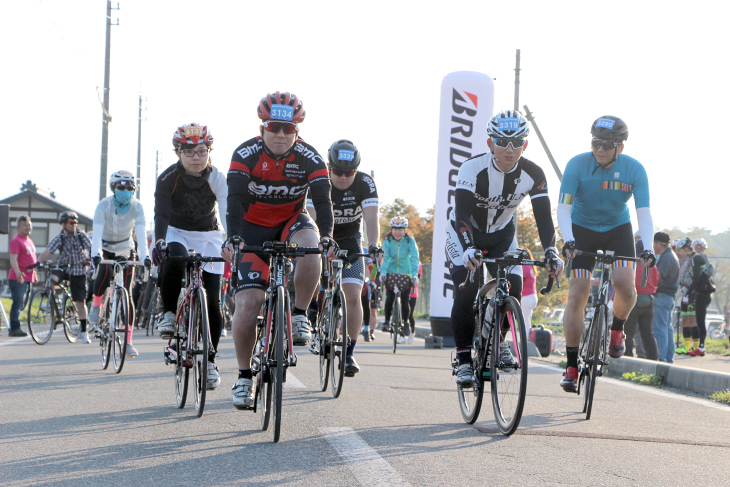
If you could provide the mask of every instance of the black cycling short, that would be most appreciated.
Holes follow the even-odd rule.
[[[289,244],[293,235],[297,232],[304,229],[311,229],[318,233],[317,227],[307,213],[299,213],[284,224],[277,227],[265,227],[245,221],[243,222],[241,238],[246,246],[259,246],[268,241],[283,241]],[[244,289],[266,289],[269,283],[269,256],[250,253],[244,253],[240,255],[237,292]]]
[[[615,256],[636,257],[633,233],[631,223],[625,223],[606,232],[596,232],[574,224],[572,228],[577,250],[595,253],[599,250],[605,251],[613,251]],[[590,278],[595,264],[595,258],[578,255],[572,262],[569,278],[581,277]],[[635,263],[631,261],[616,261],[613,268],[628,267],[635,268]]]
[[[68,280],[71,288],[71,296],[73,301],[78,302],[84,302],[86,295],[86,275],[72,276],[60,269],[55,269],[50,272],[60,280],[58,282]]]

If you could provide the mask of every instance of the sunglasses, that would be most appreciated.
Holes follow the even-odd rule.
[[[299,127],[294,123],[289,122],[267,121],[262,124],[264,128],[267,132],[276,133],[283,129],[284,133],[288,135],[296,133]]]
[[[65,222],[68,224],[78,224],[78,221],[76,220],[72,220],[70,219]]]
[[[330,168],[332,173],[337,176],[342,177],[342,176],[349,177],[353,176],[356,172],[356,170],[347,171],[343,171],[338,169],[332,168]]]
[[[135,191],[135,187],[133,185],[129,184],[119,184],[115,186],[116,191],[117,190],[130,191]]]
[[[598,139],[593,139],[591,142],[591,146],[595,149],[603,148],[605,150],[609,150],[614,149],[620,144],[614,141]]]
[[[524,138],[511,138],[504,137],[500,138],[494,138],[492,139],[497,146],[503,148],[507,148],[511,144],[514,149],[523,147],[526,141]]]

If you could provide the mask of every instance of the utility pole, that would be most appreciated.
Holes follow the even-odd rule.
[[[141,133],[142,111],[143,111],[142,104],[143,100],[141,91],[140,90],[139,99],[138,126],[138,139],[137,162],[137,194],[136,196],[138,200],[140,199],[141,173]]]
[[[156,181],[159,175],[159,168],[160,156],[160,152],[158,149],[156,152],[155,177],[155,181]]]
[[[514,111],[518,111],[519,105],[519,96],[520,74],[520,49],[516,49],[516,58],[515,79],[514,102]]]
[[[108,124],[113,120],[109,112],[109,89],[110,67],[110,52],[111,26],[120,24],[118,18],[116,24],[111,24],[111,0],[107,0],[106,27],[105,73],[104,78],[103,109],[102,142],[100,177],[100,186],[99,201],[106,196],[107,178],[108,146]],[[119,3],[117,6],[114,10],[119,10]]]
[[[524,105],[525,115],[528,120],[532,125],[548,157],[559,180],[562,181],[562,173],[555,161],[540,131],[538,127],[532,114],[526,105]]]

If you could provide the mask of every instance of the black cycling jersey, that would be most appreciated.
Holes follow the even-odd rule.
[[[496,166],[491,153],[485,153],[474,157],[464,162],[459,170],[455,196],[455,209],[451,216],[451,223],[457,231],[463,248],[474,247],[473,229],[485,234],[496,232],[504,228],[510,223],[517,208],[526,196],[530,196],[541,242],[544,248],[554,246],[556,237],[551,212],[546,178],[542,169],[534,163],[524,158],[520,158],[514,168],[506,174]]]
[[[200,177],[187,172],[180,161],[166,169],[158,178],[155,193],[155,241],[166,238],[169,225],[182,230],[195,231],[207,231],[218,230],[218,221],[216,217],[215,206],[217,201],[216,192],[223,193],[225,188],[225,179],[216,167],[209,166],[201,172]],[[221,210],[225,211],[225,199],[219,203]]]
[[[347,238],[359,233],[362,218],[363,208],[373,206],[377,207],[379,203],[376,186],[372,178],[363,172],[357,171],[352,184],[346,190],[341,190],[332,184],[331,196],[334,218],[334,233],[333,237],[336,241],[340,239]],[[312,201],[308,198],[306,206],[313,207]]]
[[[317,226],[322,237],[331,237],[333,224],[329,172],[321,157],[314,148],[298,138],[291,151],[280,159],[274,157],[266,151],[262,137],[256,137],[243,143],[234,151],[228,174],[228,235],[241,235],[243,220],[264,227],[279,227],[304,210],[305,199],[308,187],[311,191],[314,206],[317,212]]]

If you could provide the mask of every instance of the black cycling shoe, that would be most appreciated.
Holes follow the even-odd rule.
[[[354,377],[360,370],[358,365],[354,358],[355,357],[351,355],[347,357],[346,356],[345,375],[347,377]]]

